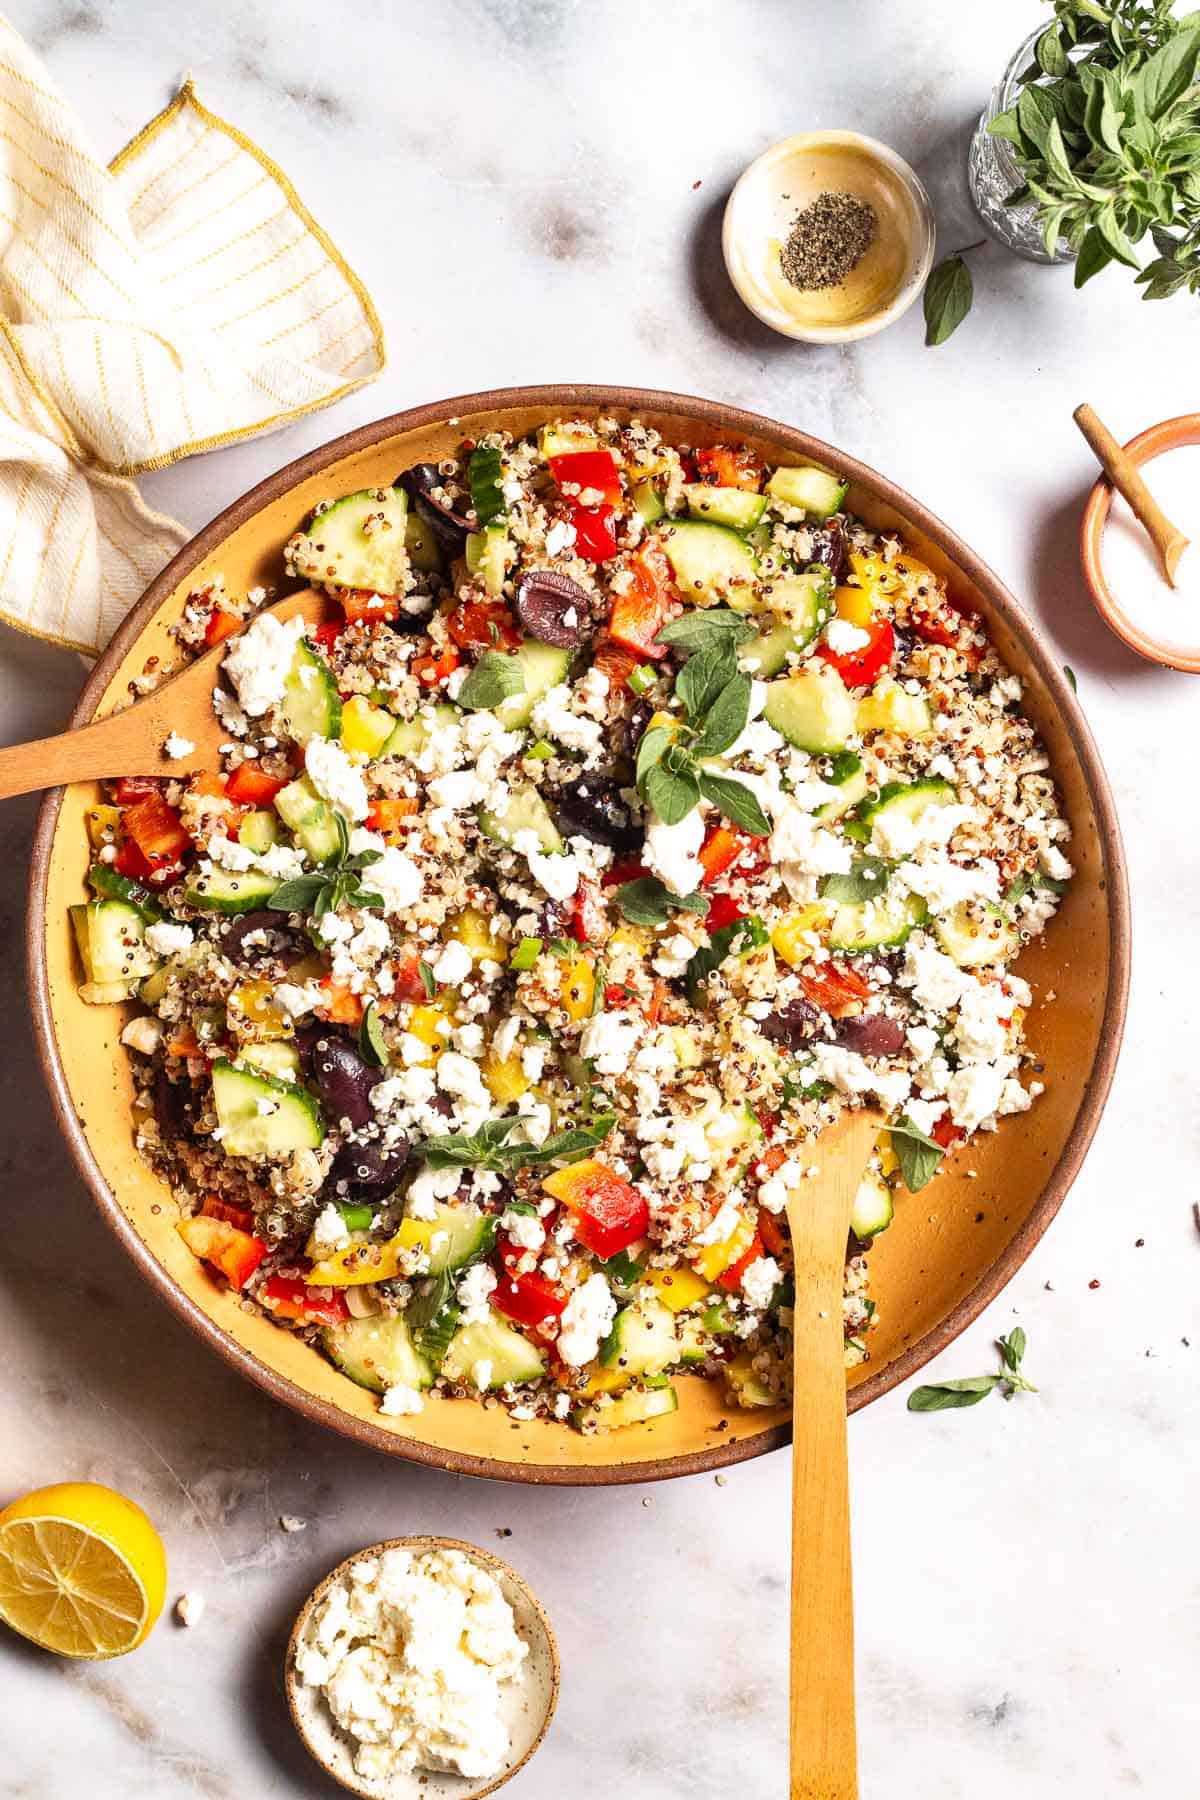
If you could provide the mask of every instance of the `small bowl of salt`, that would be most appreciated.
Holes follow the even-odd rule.
[[[1107,625],[1136,653],[1163,666],[1200,675],[1200,412],[1168,419],[1145,430],[1123,447],[1164,515],[1188,542],[1173,567],[1173,580],[1169,580],[1152,537],[1108,477],[1097,481],[1083,513],[1081,536],[1082,567],[1095,606]]]

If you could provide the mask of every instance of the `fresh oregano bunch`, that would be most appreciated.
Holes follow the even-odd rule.
[[[1146,299],[1167,297],[1183,288],[1200,293],[1200,11],[1176,15],[1172,0],[1052,0],[1054,19],[1037,40],[1034,61],[1021,77],[1022,90],[1016,104],[990,122],[989,132],[1009,142],[1024,182],[1006,201],[1011,207],[1032,200],[1049,255],[1064,239],[1075,254],[1075,285],[1080,288],[1113,261],[1135,269]],[[970,306],[970,276],[942,265],[931,278],[926,299],[927,343],[943,343]],[[1140,248],[1148,236],[1157,255],[1147,262]]]
[[[754,794],[745,784],[704,767],[705,759],[716,758],[732,747],[748,724],[752,690],[751,679],[737,668],[737,634],[721,630],[700,647],[693,647],[675,681],[674,692],[686,718],[648,727],[639,741],[635,774],[640,794],[667,825],[678,824],[703,798],[734,823],[754,836],[769,836],[771,826]]]

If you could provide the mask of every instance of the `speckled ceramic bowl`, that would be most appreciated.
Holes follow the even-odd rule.
[[[284,1687],[293,1722],[309,1753],[342,1787],[366,1800],[481,1800],[502,1788],[533,1756],[545,1738],[557,1705],[561,1669],[555,1637],[546,1613],[530,1587],[511,1567],[489,1552],[460,1540],[427,1535],[386,1540],[366,1547],[334,1568],[308,1597],[297,1616],[285,1654]],[[496,1578],[513,1612],[515,1629],[529,1649],[519,1680],[502,1686],[501,1717],[509,1732],[510,1750],[502,1772],[478,1781],[454,1774],[421,1770],[375,1779],[357,1774],[351,1742],[333,1718],[319,1691],[301,1682],[296,1669],[296,1651],[313,1610],[334,1582],[343,1577],[353,1563],[402,1548],[416,1555],[433,1550],[458,1550]]]
[[[983,614],[1001,652],[1026,684],[1028,709],[1048,745],[1075,836],[1070,853],[1079,873],[1046,936],[1019,963],[1037,996],[1026,1028],[1048,1088],[1032,1111],[949,1158],[937,1182],[916,1198],[900,1198],[896,1221],[871,1250],[871,1283],[881,1319],[871,1335],[871,1359],[849,1375],[849,1406],[861,1407],[911,1375],[967,1325],[1010,1279],[1060,1207],[1094,1134],[1112,1078],[1125,1017],[1129,951],[1128,899],[1121,844],[1109,788],[1083,715],[1053,658],[996,576],[936,517],[883,477],[802,431],[708,401],[637,389],[563,386],[496,391],[440,402],[368,425],[299,460],[238,500],[175,558],[128,617],[88,681],[72,720],[77,726],[112,708],[150,656],[164,654],[188,592],[220,569],[235,589],[283,580],[282,546],[321,497],[390,480],[408,464],[448,456],[463,435],[501,426],[519,432],[560,415],[601,411],[646,419],[678,443],[743,439],[772,461],[823,463],[850,478],[849,506],[877,527],[901,529],[916,553],[947,576],[957,597]],[[433,1398],[418,1417],[382,1418],[374,1396],[351,1383],[317,1352],[216,1284],[178,1238],[171,1195],[136,1153],[130,1128],[131,1074],[119,1040],[126,1009],[89,1007],[79,999],[67,907],[84,896],[89,855],[84,816],[97,788],[79,783],[46,796],[33,845],[27,933],[31,1007],[39,1052],[63,1134],[103,1214],[149,1283],[210,1347],[279,1400],[365,1443],[411,1460],[470,1474],[535,1483],[619,1483],[707,1471],[782,1446],[791,1437],[788,1411],[730,1409],[716,1384],[683,1376],[678,1412],[625,1431],[582,1437],[560,1422],[515,1422],[499,1407]]]

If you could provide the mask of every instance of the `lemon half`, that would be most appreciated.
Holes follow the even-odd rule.
[[[161,1613],[166,1585],[166,1559],[161,1539],[142,1508],[115,1491],[94,1483],[63,1483],[36,1490],[0,1511],[0,1620],[41,1647],[61,1655],[93,1660],[118,1656],[139,1646]]]

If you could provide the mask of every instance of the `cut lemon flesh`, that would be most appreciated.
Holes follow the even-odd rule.
[[[112,1658],[136,1647],[145,1637],[159,1615],[165,1591],[166,1565],[161,1541],[143,1510],[109,1489],[81,1482],[39,1490],[0,1512],[0,1620],[42,1647],[62,1655],[88,1659]]]

